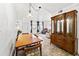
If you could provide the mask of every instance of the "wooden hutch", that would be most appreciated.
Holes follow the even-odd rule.
[[[51,17],[51,41],[50,39],[51,43],[52,43],[61,48],[65,50],[74,55],[76,55],[78,51],[77,52],[78,47],[77,44],[78,46],[77,35],[77,11],[76,10],[72,10],[74,11],[70,11],[59,15],[57,15],[53,17]]]

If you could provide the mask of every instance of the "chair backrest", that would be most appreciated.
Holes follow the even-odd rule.
[[[23,32],[20,30],[17,31],[17,36]]]
[[[39,36],[35,34],[34,34],[37,38]]]
[[[16,40],[17,42],[18,36],[23,32],[20,30],[18,30]]]

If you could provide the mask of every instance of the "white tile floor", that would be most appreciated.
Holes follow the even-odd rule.
[[[50,39],[49,39],[45,36],[47,35],[39,34],[40,38],[41,36],[43,40],[42,45],[42,55],[45,56],[70,56],[72,55],[67,52],[59,48],[52,44],[50,44]]]

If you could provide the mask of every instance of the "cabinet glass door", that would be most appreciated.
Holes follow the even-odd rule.
[[[73,26],[73,18],[70,16],[68,16],[66,21],[67,25],[67,34],[71,35],[73,31],[72,24]]]
[[[64,20],[62,20],[60,21],[61,25],[60,23],[61,33],[63,33],[64,29],[63,31],[64,27]]]
[[[63,17],[59,17],[56,22],[56,30],[57,28],[56,32],[59,33],[63,33],[64,31],[64,21]]]
[[[60,22],[61,24],[60,20],[57,20],[57,33],[60,33],[60,27],[61,29],[60,25],[61,27]]]
[[[54,33],[54,20],[52,20],[52,33]]]

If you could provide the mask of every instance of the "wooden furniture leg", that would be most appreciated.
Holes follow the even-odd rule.
[[[42,45],[40,45],[40,56],[42,56]]]
[[[16,47],[16,51],[14,52],[16,52],[16,56],[17,56],[17,52],[18,54],[17,49]]]

